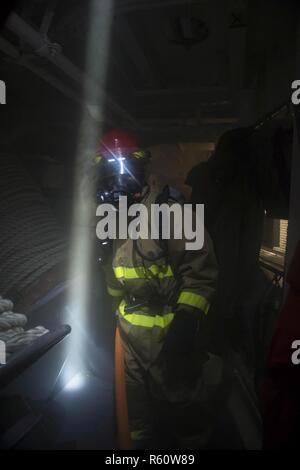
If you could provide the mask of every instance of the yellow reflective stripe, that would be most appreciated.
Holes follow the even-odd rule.
[[[130,434],[130,438],[134,441],[140,440],[144,439],[144,431],[131,431]]]
[[[125,313],[125,308],[126,304],[123,300],[119,306],[119,310],[122,316],[131,324],[135,326],[139,326],[149,328],[158,327],[162,328],[166,328],[172,321],[174,317],[174,313],[169,313],[162,315],[157,315],[153,316],[134,313]]]
[[[144,158],[148,155],[147,154],[145,151],[141,150],[137,151],[132,152],[132,154],[131,155],[136,158],[138,159],[140,158]]]
[[[116,289],[112,288],[109,286],[107,286],[107,290],[108,294],[114,297],[118,297],[123,295],[124,291],[120,289]]]
[[[114,273],[117,279],[125,278],[128,279],[132,279],[141,278],[145,277],[145,271],[143,267],[133,268],[119,266],[117,267],[113,267]]]
[[[177,303],[181,304],[185,304],[193,307],[201,309],[207,315],[210,305],[206,298],[198,294],[186,291],[182,291],[180,295],[179,296]]]
[[[94,158],[96,164],[100,163],[101,159],[102,161],[102,156],[100,154],[96,154]]]
[[[169,277],[173,277],[173,273],[172,269],[170,265],[161,266],[157,265],[152,265],[152,266],[145,268],[143,266],[135,267],[125,267],[121,266],[113,267],[114,273],[117,279],[143,279],[149,277],[149,274],[161,278]]]

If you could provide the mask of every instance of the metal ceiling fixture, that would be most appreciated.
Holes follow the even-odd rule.
[[[182,14],[177,14],[170,19],[168,23],[168,34],[170,42],[174,44],[181,45],[188,50],[194,46],[204,41],[209,36],[209,27],[199,16],[199,11],[195,11],[192,0],[188,0],[185,5],[184,11],[182,11]]]
[[[208,37],[209,33],[209,29],[206,23],[202,20],[194,16],[188,15],[178,16],[172,19],[169,24],[169,39],[173,44],[181,45],[187,49],[187,50],[200,43],[204,41]]]

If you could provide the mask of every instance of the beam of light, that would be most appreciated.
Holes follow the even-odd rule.
[[[84,100],[86,105],[82,109],[82,114],[79,126],[77,148],[75,160],[73,208],[72,212],[71,261],[69,267],[69,279],[76,279],[69,291],[69,298],[67,302],[70,314],[66,317],[72,327],[72,318],[76,318],[81,328],[74,328],[70,336],[67,346],[69,368],[66,372],[66,377],[70,377],[69,372],[76,373],[83,369],[85,361],[81,351],[82,333],[87,325],[89,302],[89,289],[91,282],[91,273],[90,264],[95,230],[92,222],[95,215],[95,208],[94,204],[96,191],[96,179],[91,176],[93,165],[92,159],[102,130],[100,125],[103,120],[103,102],[102,98],[107,72],[113,9],[113,0],[92,0],[90,4],[85,71],[86,77],[84,84]],[[92,119],[89,110],[93,108],[93,117],[98,119]]]
[[[109,163],[118,161],[114,158],[115,159],[109,159],[108,161]],[[125,157],[121,157],[121,158],[118,159],[124,161],[125,161]]]
[[[76,391],[80,389],[84,386],[85,382],[85,378],[83,374],[79,372],[73,376],[71,380],[68,381],[63,390],[66,391]]]
[[[125,173],[124,164],[123,160],[120,158],[119,159],[120,169],[120,173],[121,175]]]
[[[116,155],[111,149],[107,148],[107,152],[113,157],[107,160],[110,163],[118,162],[120,167],[120,174],[129,174],[132,179],[142,188],[143,186],[140,182],[135,176],[129,169],[124,162],[126,162],[126,158],[122,156],[122,151],[120,147],[117,150],[117,151],[119,155]]]

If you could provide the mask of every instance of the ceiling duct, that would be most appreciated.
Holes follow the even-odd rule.
[[[170,42],[174,44],[183,46],[185,49],[189,50],[194,46],[201,43],[208,37],[209,33],[209,28],[207,24],[201,19],[191,15],[186,15],[182,16],[177,16],[168,21],[167,28],[167,35]]]

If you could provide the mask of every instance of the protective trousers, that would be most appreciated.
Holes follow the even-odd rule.
[[[199,350],[195,350],[191,355],[183,357],[175,357],[171,360],[166,360],[156,340],[151,341],[150,334],[147,343],[152,358],[139,354],[135,347],[135,343],[131,343],[128,335],[123,334],[121,329],[122,346],[124,353],[126,388],[131,440],[135,449],[204,449],[207,445],[212,432],[218,408],[223,371],[223,365],[220,357],[203,353]]]

